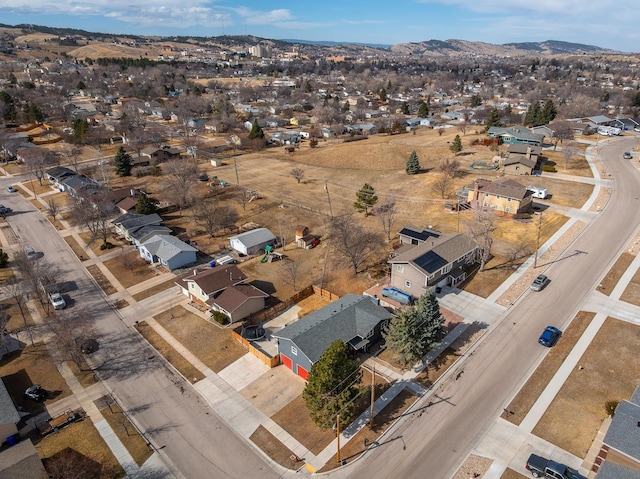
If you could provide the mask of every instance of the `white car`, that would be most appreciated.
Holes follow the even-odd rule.
[[[66,303],[64,299],[60,293],[51,293],[49,296],[51,304],[52,304],[55,310],[63,309],[66,307]]]

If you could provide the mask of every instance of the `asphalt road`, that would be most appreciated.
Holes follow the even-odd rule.
[[[58,273],[58,280],[69,285],[65,294],[70,303],[65,313],[74,314],[85,311],[93,317],[100,349],[91,356],[92,367],[97,367],[98,375],[131,415],[154,446],[165,457],[175,477],[198,478],[246,478],[250,477],[273,478],[280,476],[253,449],[234,434],[197,394],[165,363],[164,359],[145,343],[137,333],[124,324],[106,301],[98,288],[52,225],[19,193],[8,193],[6,187],[16,179],[0,178],[0,203],[14,210],[7,218],[17,238],[16,247],[32,246]]]
[[[442,382],[433,393],[423,397],[413,410],[417,412],[402,419],[377,449],[355,465],[348,473],[349,477],[383,478],[387,477],[449,479],[539,363],[547,350],[537,344],[537,338],[544,327],[549,324],[565,328],[626,246],[640,224],[640,173],[621,154],[639,143],[634,139],[620,139],[602,148],[601,154],[615,183],[612,196],[606,208],[575,241],[560,258],[546,268],[546,273],[552,281],[541,293],[527,292],[497,322],[463,363]],[[544,264],[538,271],[545,270]]]

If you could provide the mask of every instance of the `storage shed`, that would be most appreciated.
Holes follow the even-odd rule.
[[[256,255],[268,245],[273,246],[276,242],[276,237],[266,228],[259,228],[236,235],[229,238],[231,248],[245,255]]]

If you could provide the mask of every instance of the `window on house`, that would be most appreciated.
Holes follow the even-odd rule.
[[[445,274],[451,271],[452,267],[451,263],[442,268],[442,273]]]
[[[418,245],[418,240],[416,239],[411,239],[411,244],[414,245]]]
[[[369,338],[373,337],[374,333],[374,329],[370,330],[368,334],[365,337],[365,339],[371,339]]]
[[[291,349],[291,354],[293,355],[297,355],[297,348],[292,346]]]
[[[407,281],[409,280],[405,281],[405,287],[410,288],[411,286],[411,281]]]
[[[403,273],[404,272],[404,268],[403,265],[397,265],[396,267],[396,271],[399,273]]]

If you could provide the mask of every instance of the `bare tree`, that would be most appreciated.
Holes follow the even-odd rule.
[[[6,343],[6,336],[8,333],[6,329],[9,322],[10,318],[9,314],[4,310],[0,310],[0,342],[1,346],[0,349],[3,353],[9,351]]]
[[[47,277],[56,277],[57,273],[57,269],[41,257],[29,258],[23,247],[20,250],[15,252],[13,256],[14,262],[18,271],[19,271],[22,285],[20,294],[24,294],[25,298],[31,294],[38,300],[45,311],[49,311],[50,304],[42,286]]]
[[[57,216],[59,215],[61,211],[61,207],[60,206],[55,200],[55,198],[48,198],[47,200],[46,213],[55,221]]]
[[[292,176],[296,179],[298,184],[299,184],[304,177],[304,169],[297,167],[293,168],[290,172],[291,176]]]
[[[358,273],[376,249],[375,245],[379,243],[380,237],[371,231],[361,227],[357,224],[354,217],[350,215],[346,215],[333,218],[333,246],[340,256],[344,258],[350,265],[353,269],[354,275]]]
[[[91,314],[87,311],[82,309],[74,308],[73,312],[67,309],[59,311],[51,316],[46,323],[51,332],[55,337],[55,343],[56,353],[54,356],[55,360],[60,363],[69,361],[74,363],[80,370],[88,370],[83,354],[79,346],[81,341],[95,336],[94,325]]]
[[[577,150],[573,144],[568,144],[564,146],[563,146],[562,150],[564,167],[565,170],[568,169],[569,164],[574,155],[577,153]]]
[[[441,136],[442,136],[445,131],[445,129],[443,128],[438,128],[437,131],[438,135]]]
[[[450,195],[451,189],[451,179],[447,173],[441,171],[436,177],[433,182],[432,186],[435,192],[437,192],[441,199],[445,199]]]
[[[520,240],[517,242],[509,245],[508,249],[508,253],[509,261],[514,263],[520,259],[532,255],[532,246],[530,240],[525,238]]]
[[[169,196],[173,198],[180,211],[190,205],[193,197],[193,190],[196,184],[198,175],[198,170],[196,162],[190,159],[178,159],[169,160],[162,169],[165,173],[164,184]]]
[[[69,162],[69,165],[73,167],[77,174],[78,172],[79,162],[82,152],[82,147],[75,145],[70,148],[70,149],[65,155]]]
[[[3,292],[13,299],[20,312],[21,316],[23,320],[24,326],[28,333],[31,341],[31,345],[34,346],[33,332],[31,326],[27,321],[27,318],[25,312],[25,304],[28,298],[28,296],[25,290],[25,283],[16,277],[11,277],[2,287]]]
[[[461,162],[457,159],[443,159],[440,163],[438,167],[439,170],[444,173],[450,178],[455,178],[459,172],[461,167]]]
[[[302,257],[295,260],[289,258],[285,258],[285,260],[280,262],[280,267],[283,271],[282,278],[284,282],[288,284],[293,288],[294,292],[297,292],[298,290],[299,281],[304,271],[306,271],[306,265]]]
[[[59,162],[55,153],[51,151],[41,148],[33,149],[34,153],[30,155],[26,162],[30,173],[37,178],[40,185],[42,185],[42,181],[45,175],[45,171],[52,166]]]
[[[496,221],[496,217],[490,212],[479,210],[474,210],[474,213],[467,226],[469,233],[472,237],[480,246],[480,261],[481,259],[480,271],[484,271],[487,262],[491,256],[491,250],[493,243],[493,233],[497,230]]]
[[[554,131],[553,135],[554,143],[554,150],[555,152],[558,143],[562,144],[566,140],[574,140],[573,124],[567,121],[558,121],[551,124]]]
[[[292,229],[291,223],[288,217],[283,213],[279,213],[276,215],[276,219],[279,231],[280,238],[282,242],[282,247],[284,252],[286,249],[287,239],[289,236],[288,232]]]
[[[467,121],[463,121],[459,123],[457,127],[458,129],[463,135],[464,136],[470,128],[470,126],[468,122]]]
[[[199,226],[203,228],[208,235],[213,238],[219,231],[232,224],[236,221],[236,215],[228,206],[213,198],[208,198],[198,202],[192,209],[194,222]]]
[[[100,239],[105,247],[108,245],[108,241],[111,231],[111,225],[110,220],[115,211],[115,205],[108,197],[108,190],[105,189],[93,190],[91,195],[86,197],[74,197],[71,208],[69,213],[69,217],[72,223],[87,228],[91,234],[90,242]]]
[[[392,197],[387,203],[378,207],[374,211],[375,215],[379,220],[383,229],[383,230],[387,237],[387,241],[391,241],[391,234],[393,230],[393,226],[399,215],[399,211],[396,203],[395,198]]]

